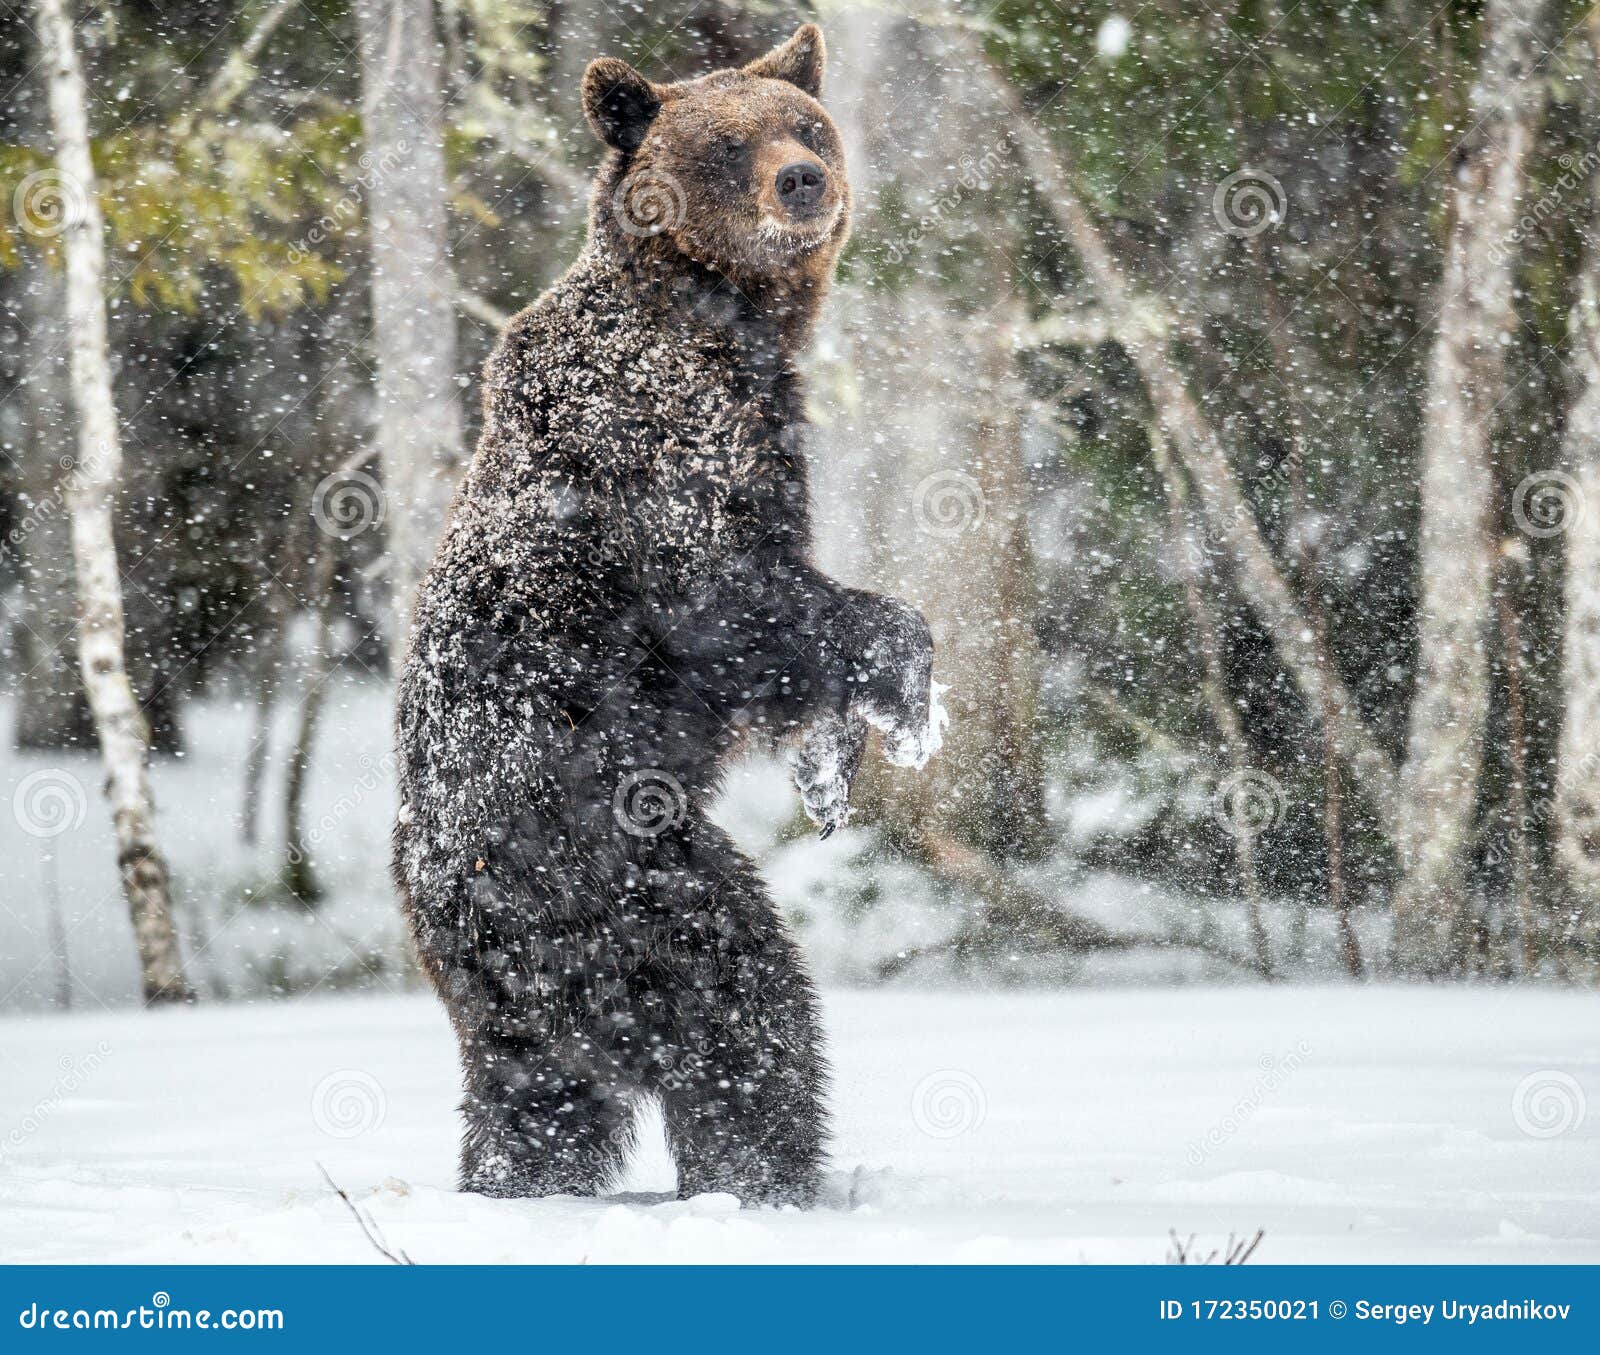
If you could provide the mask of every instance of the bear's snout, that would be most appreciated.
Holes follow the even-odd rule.
[[[827,177],[825,167],[814,161],[807,160],[790,163],[778,171],[774,183],[777,200],[783,209],[793,215],[808,215],[816,209],[824,197]]]

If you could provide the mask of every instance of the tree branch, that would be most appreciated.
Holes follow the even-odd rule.
[[[198,101],[210,113],[217,116],[224,115],[249,86],[255,76],[255,61],[271,36],[291,11],[299,6],[302,0],[278,0],[263,16],[241,45],[235,49],[215,72]]]
[[[1159,431],[1152,430],[1151,442],[1166,491],[1173,544],[1179,555],[1186,605],[1195,628],[1205,672],[1202,687],[1207,707],[1226,746],[1229,763],[1235,777],[1248,773],[1247,742],[1237,710],[1228,697],[1222,657],[1221,633],[1215,610],[1201,585],[1210,582],[1213,597],[1217,588],[1214,572],[1208,580],[1204,554],[1192,537],[1186,485],[1168,455],[1167,443]],[[1243,810],[1222,815],[1235,844],[1236,862],[1243,887],[1255,965],[1265,978],[1273,978],[1272,952],[1264,921],[1264,901],[1256,860],[1256,826]]]
[[[498,330],[504,327],[511,318],[510,314],[478,294],[463,288],[456,291],[452,299],[457,310],[467,317],[477,320],[492,329]]]
[[[1137,366],[1161,428],[1194,481],[1207,519],[1238,565],[1239,586],[1266,629],[1277,653],[1319,716],[1326,713],[1340,754],[1375,807],[1393,813],[1397,776],[1396,765],[1363,722],[1343,679],[1319,666],[1311,626],[1273,558],[1216,433],[1193,398],[1169,348],[1179,326],[1156,298],[1136,296],[1075,189],[1059,152],[1024,107],[1004,74],[985,53],[978,52],[997,96],[1008,111],[1011,132],[1026,169],[1054,217],[1072,243],[1098,295],[1109,328]]]

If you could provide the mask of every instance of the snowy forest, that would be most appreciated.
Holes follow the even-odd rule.
[[[1600,1065],[1588,1010],[1600,963],[1600,8],[1558,0],[838,0],[0,0],[0,1066],[33,1076],[5,1123],[29,1202],[28,1150],[89,1154],[90,1127],[56,1107],[135,1076],[71,1021],[172,1005],[159,1032],[270,1008],[312,1060],[322,1139],[402,1120],[412,1093],[404,1050],[370,1054],[329,1010],[376,1034],[389,1018],[446,1046],[389,877],[395,676],[412,602],[483,422],[480,372],[504,324],[561,276],[583,248],[600,145],[585,124],[579,85],[591,59],[614,55],[662,83],[753,61],[810,20],[828,36],[825,93],[849,163],[853,228],[805,362],[816,558],[833,577],[909,600],[929,618],[950,729],[922,772],[866,759],[848,826],[819,840],[777,755],[758,750],[732,771],[712,814],[757,862],[820,986],[839,995],[841,1084],[865,1083],[848,1031],[889,1071],[926,1029],[966,1041],[905,1058],[917,1142],[978,1152],[982,1119],[1109,1137],[1066,1089],[1030,1110],[1022,1065],[987,1067],[986,1028],[1052,1049],[1077,1039],[1062,1003],[1091,1003],[1083,1048],[1113,1058],[1119,1027],[1154,1049],[1216,1015],[1224,1096],[1297,1172],[1294,1135],[1256,1105],[1394,1038],[1416,1040],[1439,1098],[1459,1075],[1479,1132],[1542,1150],[1536,1181],[1588,1172],[1534,1220],[1486,1212],[1481,1230],[1512,1251],[1536,1234],[1593,1260],[1594,1130],[1578,1135]],[[1089,1259],[1160,1259],[1168,1229],[1266,1235],[1261,1260],[1337,1254],[1333,1241],[1272,1254],[1295,1193],[1164,1194],[1150,1187],[1138,1236]],[[1135,1086],[1201,1177],[1245,1141],[1146,1070],[1099,1088],[1137,1140]],[[643,1216],[584,1234],[586,1250],[640,1258],[674,1225]],[[423,1253],[422,1205],[385,1185],[369,1212]],[[404,1146],[449,1158],[449,1070],[438,1078],[438,1125],[406,1124]],[[300,1253],[291,1211],[238,1243],[241,1260]],[[1318,995],[1317,1035],[1260,1005],[1290,987]],[[1457,1259],[1475,1225],[1424,1248],[1399,1224],[1398,1259]],[[1503,1040],[1491,1069],[1447,1071],[1476,1040]],[[899,1198],[858,1167],[847,1201]],[[1412,1094],[1392,1067],[1369,1090],[1392,1107]],[[462,1248],[487,1216],[438,1215]],[[265,1084],[287,1070],[287,1050],[258,1043]],[[876,1129],[845,1140],[870,1165]],[[532,1222],[506,1248],[548,1245]]]

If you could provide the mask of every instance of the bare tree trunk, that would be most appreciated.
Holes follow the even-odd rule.
[[[313,596],[316,609],[313,647],[302,698],[297,732],[288,763],[285,785],[286,848],[283,881],[286,891],[307,909],[321,901],[324,892],[316,874],[304,821],[304,796],[334,660],[331,613],[338,553],[336,541],[325,542],[316,567]]]
[[[81,616],[78,656],[100,744],[117,841],[118,861],[140,957],[144,997],[149,1002],[193,999],[193,993],[183,974],[172,916],[168,870],[156,842],[148,770],[148,729],[134,695],[125,664],[123,606],[112,519],[113,494],[121,471],[120,435],[109,368],[104,295],[104,232],[90,152],[85,91],[71,24],[61,0],[36,0],[60,173],[68,195],[68,222],[65,233],[68,317],[71,330],[71,387],[78,422],[79,456],[69,478],[68,496]]]
[[[67,930],[63,913],[55,842],[46,840],[42,857],[43,889],[47,912],[47,928],[50,950],[56,961],[57,973],[56,1006],[63,1010],[71,1009],[72,980]]]
[[[1219,580],[1204,577],[1202,561],[1208,557],[1191,532],[1187,502],[1187,488],[1168,455],[1165,440],[1153,430],[1150,439],[1167,494],[1172,543],[1181,565],[1186,606],[1195,629],[1205,672],[1202,687],[1207,708],[1223,741],[1232,774],[1238,778],[1250,773],[1249,749],[1236,707],[1228,697],[1219,630],[1214,610],[1202,591],[1208,582],[1214,592]],[[1248,807],[1243,805],[1224,816],[1235,845],[1236,865],[1244,893],[1254,966],[1263,977],[1273,978],[1274,965],[1264,917],[1264,898],[1256,862],[1257,823]]]
[[[1453,968],[1462,953],[1466,857],[1475,806],[1488,701],[1486,637],[1493,582],[1493,417],[1506,389],[1502,341],[1514,323],[1512,231],[1545,98],[1544,78],[1536,68],[1545,0],[1488,0],[1484,53],[1471,100],[1472,129],[1456,153],[1452,215],[1423,424],[1418,676],[1401,785],[1398,848],[1403,875],[1394,903],[1396,962],[1411,973],[1438,974]]]
[[[1505,671],[1510,772],[1507,812],[1511,830],[1508,837],[1514,925],[1514,948],[1504,940],[1503,968],[1512,974],[1529,975],[1537,968],[1542,932],[1533,897],[1528,784],[1528,745],[1522,633],[1518,608],[1522,600],[1520,541],[1506,542],[1504,586],[1496,602]]]
[[[1049,839],[1038,723],[1042,662],[1033,623],[1037,605],[1024,446],[1026,394],[1016,368],[1017,337],[1025,316],[1019,283],[998,251],[979,235],[960,242],[970,267],[962,314],[953,314],[948,293],[914,283],[893,293],[861,288],[835,309],[846,331],[821,349],[875,374],[871,382],[847,377],[823,434],[851,453],[815,458],[824,557],[831,568],[905,597],[927,614],[936,642],[936,677],[950,685],[951,726],[940,754],[916,776],[870,766],[857,799],[882,820],[890,837],[940,874],[956,856],[951,844],[984,860],[997,879],[1006,878],[1008,863],[1040,856]],[[947,189],[938,146],[954,135],[989,175],[999,172],[1003,111],[962,73],[940,62],[939,44],[899,15],[860,9],[840,18],[846,30],[829,75],[833,101],[841,110],[854,191],[862,202],[893,179],[915,198]],[[878,117],[919,88],[953,110],[937,129],[896,127],[888,139]],[[944,241],[931,238],[891,242],[934,259]],[[870,53],[887,47],[903,53],[893,73],[871,64]],[[976,177],[959,191],[970,206],[983,206]]]
[[[1295,569],[1301,580],[1316,663],[1323,676],[1324,705],[1317,715],[1322,727],[1321,747],[1324,783],[1322,820],[1327,868],[1326,903],[1336,919],[1342,962],[1351,977],[1361,978],[1363,965],[1359,941],[1354,928],[1344,873],[1343,808],[1343,773],[1335,732],[1337,717],[1330,704],[1336,672],[1329,633],[1328,608],[1321,587],[1322,570],[1320,532],[1313,531],[1303,445],[1298,415],[1291,413],[1284,431],[1290,446],[1290,485],[1294,511]],[[1260,274],[1273,353],[1281,374],[1316,370],[1310,355],[1296,340],[1259,235],[1252,240],[1252,252]],[[1295,960],[1304,961],[1308,909],[1303,903],[1297,911]]]
[[[1325,773],[1323,824],[1326,847],[1328,880],[1328,905],[1335,914],[1340,942],[1341,960],[1352,978],[1362,978],[1363,960],[1359,939],[1355,931],[1344,867],[1344,849],[1342,769],[1334,744],[1331,712],[1323,711],[1323,758]],[[1319,650],[1326,656],[1330,654],[1325,611],[1318,605],[1313,616]]]
[[[259,840],[262,789],[271,753],[271,735],[285,652],[284,636],[286,621],[279,608],[273,607],[268,619],[258,632],[254,693],[255,697],[253,735],[246,756],[240,819],[241,837],[245,843],[253,845]]]
[[[462,454],[462,416],[456,383],[456,281],[448,250],[439,45],[431,0],[359,0],[356,6],[360,39],[365,140],[370,160],[369,215],[379,420],[375,439],[382,453],[394,621],[392,648],[396,658],[409,637],[412,596],[442,532]]]
[[[1570,483],[1553,479],[1539,491],[1563,496],[1570,517],[1560,525],[1565,526],[1564,706],[1556,775],[1557,854],[1563,870],[1570,914],[1562,926],[1567,940],[1592,951],[1600,942],[1600,246],[1597,242],[1587,253],[1571,318],[1571,361],[1583,382],[1567,418],[1566,453]]]

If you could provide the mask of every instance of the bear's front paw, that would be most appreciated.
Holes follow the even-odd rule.
[[[866,743],[867,725],[855,715],[828,715],[817,720],[805,731],[800,743],[789,756],[792,774],[807,816],[821,829],[821,836],[824,840],[848,820],[851,784],[861,762]]]
[[[884,598],[879,630],[867,652],[856,705],[863,717],[885,735],[885,755],[892,764],[921,769],[942,744],[949,717],[940,698],[949,688],[932,680],[933,645],[927,622],[919,612],[894,598]]]
[[[925,698],[912,704],[914,715],[898,718],[878,718],[869,711],[866,717],[885,735],[885,757],[892,765],[921,770],[942,746],[944,733],[951,720],[941,698],[949,689],[948,685],[930,680]]]

